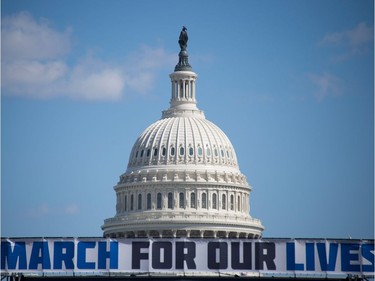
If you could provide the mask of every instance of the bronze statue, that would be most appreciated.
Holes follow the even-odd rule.
[[[181,49],[179,53],[179,61],[175,68],[175,71],[192,71],[191,65],[189,64],[188,59],[188,54],[186,49],[188,40],[187,29],[184,25],[180,34],[178,42],[180,46]]]
[[[188,35],[187,33],[187,29],[184,25],[180,34],[178,43],[179,43],[181,50],[181,51],[185,51],[187,47]]]

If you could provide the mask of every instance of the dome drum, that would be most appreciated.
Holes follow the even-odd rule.
[[[231,215],[235,216],[242,215],[248,216],[249,209],[248,204],[250,190],[245,188],[241,188],[223,185],[224,186],[212,185],[200,185],[196,186],[186,185],[177,185],[171,184],[169,185],[159,185],[155,186],[151,185],[144,186],[122,187],[116,187],[117,198],[116,211],[116,216],[125,216],[133,214],[142,214],[147,211],[168,211],[173,210],[177,212],[181,211],[186,212],[194,212],[198,211],[204,213],[210,212],[217,213],[216,215]]]

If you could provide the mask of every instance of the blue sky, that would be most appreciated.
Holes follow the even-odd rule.
[[[189,40],[188,46],[189,60],[198,77],[197,84],[198,107],[227,134],[235,148],[241,170],[253,188],[251,196],[251,215],[262,220],[265,227],[264,237],[373,238],[374,232],[374,1],[291,1],[231,1],[227,0],[157,1],[146,0],[134,1],[91,1],[2,0],[2,8],[1,191],[1,235],[9,236],[100,236],[103,220],[115,214],[115,193],[112,188],[125,170],[133,143],[146,127],[161,117],[161,111],[169,108],[170,90],[169,75],[178,61],[178,36],[183,24],[188,28]]]

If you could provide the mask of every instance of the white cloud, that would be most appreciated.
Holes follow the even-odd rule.
[[[4,64],[2,68],[2,87],[8,90],[14,95],[23,95],[31,97],[40,98],[55,96],[57,93],[57,85],[60,80],[63,79],[68,71],[67,65],[62,61],[51,61],[43,62],[35,60],[15,60]]]
[[[47,203],[43,203],[38,206],[29,209],[26,213],[28,217],[35,219],[53,215],[74,215],[79,213],[80,211],[79,207],[75,204],[68,204],[62,207],[50,207]]]
[[[370,26],[363,22],[362,22],[352,29],[347,30],[340,32],[329,33],[324,36],[320,41],[318,45],[321,46],[331,46],[342,47],[345,49],[345,53],[339,55],[332,59],[337,62],[346,60],[353,56],[361,54],[368,53],[370,49],[370,43],[373,42],[374,34],[374,28]]]
[[[68,65],[67,58],[71,47],[71,30],[60,32],[52,28],[47,20],[35,21],[29,13],[23,12],[2,19],[3,45],[3,59],[2,72],[2,92],[6,95],[26,96],[30,98],[52,98],[60,96],[66,96],[70,98],[93,101],[98,100],[120,100],[127,91],[137,94],[145,94],[154,88],[158,70],[169,67],[177,60],[176,55],[169,54],[162,48],[154,48],[147,46],[143,46],[128,57],[114,63],[105,62],[91,55],[79,59],[72,65]]]
[[[11,59],[53,59],[67,53],[70,48],[70,30],[68,29],[63,32],[59,32],[51,28],[47,20],[35,21],[29,13],[25,12],[18,13],[20,14],[6,17],[2,20],[2,46],[4,54],[7,55],[2,58]]]
[[[355,28],[348,30],[340,32],[329,33],[324,36],[320,42],[321,45],[330,45],[349,44],[352,46],[357,46],[365,44],[372,41],[373,37],[373,28],[366,25],[367,23],[361,22]]]
[[[50,214],[51,212],[51,208],[46,204],[42,204],[34,208],[29,209],[28,212],[26,212],[27,215],[32,218],[38,218],[46,216]]]
[[[337,77],[329,73],[325,72],[322,74],[313,74],[311,73],[307,75],[311,82],[315,85],[316,89],[314,92],[314,95],[317,101],[322,101],[327,98],[330,97],[337,97],[341,95],[342,95],[341,84],[341,80]]]
[[[5,81],[13,84],[26,83],[49,83],[54,81],[64,76],[67,70],[67,67],[64,62],[60,61],[50,61],[43,63],[39,61],[33,60],[27,60],[23,61],[15,61],[8,64],[5,70],[4,77],[5,75]]]
[[[151,72],[141,71],[137,73],[131,73],[128,75],[126,75],[126,78],[127,86],[132,89],[140,93],[145,94],[150,91],[155,83],[155,75]]]
[[[120,67],[112,66],[104,63],[90,56],[78,62],[71,70],[67,79],[64,89],[65,94],[75,99],[94,100],[117,100],[121,98],[124,90],[124,85],[125,81],[123,73]]]
[[[133,65],[136,69],[147,70],[161,68],[166,66],[169,67],[175,63],[178,58],[176,54],[169,54],[162,48],[151,48],[150,46],[142,45],[139,51],[132,55],[130,64]]]
[[[172,66],[177,63],[177,55],[168,53],[162,48],[152,48],[148,46],[143,45],[139,50],[131,55],[126,61],[124,66],[124,70],[126,81],[126,85],[131,89],[137,92],[144,94],[152,90],[153,86],[154,86],[156,77],[155,72],[166,67],[170,68],[172,64]]]
[[[347,36],[351,45],[356,47],[367,43],[372,41],[373,39],[373,35],[374,31],[373,27],[369,27],[364,23],[363,22],[359,24],[355,28],[346,32],[346,36]]]
[[[75,204],[71,204],[67,206],[66,206],[64,210],[64,213],[68,215],[74,215],[78,213],[79,213],[79,207]]]

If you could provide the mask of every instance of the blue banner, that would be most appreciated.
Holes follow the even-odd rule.
[[[25,274],[41,273],[45,274],[76,273],[94,275],[108,273],[130,274],[141,273],[208,275],[222,273],[260,276],[265,275],[301,275],[314,277],[318,274],[329,276],[341,274],[364,276],[374,276],[374,240],[282,239],[263,239],[259,240],[237,239],[150,239],[116,239],[94,238],[12,238],[1,240],[1,268],[2,274],[20,273]]]

